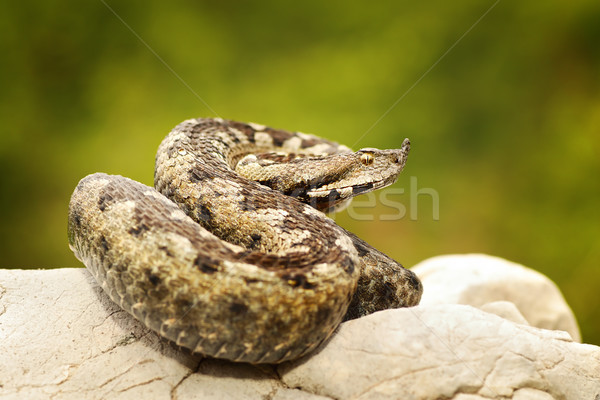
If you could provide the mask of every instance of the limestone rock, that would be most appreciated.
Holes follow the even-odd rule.
[[[168,399],[221,399],[227,396],[243,399],[259,399],[271,397],[275,399],[288,399],[300,392],[307,400],[324,398],[285,387],[271,367],[262,369],[246,364],[237,364],[205,359],[180,349],[148,330],[110,301],[85,269],[58,269],[36,271],[0,270],[0,399],[7,399]]]
[[[515,304],[519,311],[531,326],[547,329],[567,331],[575,341],[581,342],[581,338],[575,317],[558,288],[550,279],[538,272],[515,263],[496,257],[480,254],[469,254],[465,255],[449,255],[434,257],[421,262],[412,269],[422,281],[424,290],[420,305],[445,304],[453,303],[471,305],[479,308],[487,303],[498,301],[509,301]]]
[[[387,310],[343,324],[329,343],[312,356],[280,366],[279,371],[286,385],[341,399],[459,399],[463,400],[486,399],[548,399],[594,399],[600,395],[600,348],[573,342],[567,332],[551,331],[517,324],[467,305],[447,304],[419,306],[407,309]]]
[[[486,312],[462,304],[424,305],[409,309],[389,310],[342,324],[337,333],[314,353],[294,362],[278,366],[256,366],[203,358],[178,348],[147,329],[111,302],[85,269],[60,269],[37,271],[0,270],[0,399],[166,399],[218,399],[225,398],[291,400],[363,399],[378,398],[475,400],[480,399],[594,399],[600,395],[600,347],[574,343],[566,332],[544,330],[526,325],[515,305],[505,300],[490,303],[491,295],[481,306]]]
[[[494,314],[513,322],[519,324],[530,325],[520,312],[514,303],[507,301],[495,301],[493,302],[486,303],[479,307],[483,311]]]

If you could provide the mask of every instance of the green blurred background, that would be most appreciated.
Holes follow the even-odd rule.
[[[394,209],[380,204],[373,210],[359,209],[356,213],[372,215],[374,221],[361,221],[342,211],[335,220],[409,267],[430,256],[448,253],[482,252],[507,258],[540,271],[556,281],[578,317],[585,342],[600,344],[600,215],[600,4],[597,0],[528,2],[488,1],[369,2],[164,2],[60,1],[4,2],[0,5],[0,68],[1,268],[81,267],[67,247],[66,220],[69,195],[81,177],[97,171],[121,174],[151,185],[155,150],[165,134],[181,120],[199,116],[218,116],[318,134],[355,147],[397,148],[404,137],[410,137],[413,146],[406,169],[394,189],[406,192],[389,197],[412,211],[410,177],[416,177],[418,188],[433,188],[439,196],[439,221],[433,217],[431,196],[419,195],[417,218],[380,221]]]

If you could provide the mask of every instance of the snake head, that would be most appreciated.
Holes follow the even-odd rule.
[[[346,147],[340,152],[331,154],[288,152],[249,153],[238,161],[234,167],[237,173],[247,179],[252,180],[306,203],[321,211],[328,212],[344,208],[354,196],[382,188],[393,184],[404,167],[410,148],[410,141],[406,138],[399,149],[382,150],[374,148],[364,148],[352,153]]]
[[[385,187],[394,183],[403,169],[410,149],[410,141],[405,139],[400,149],[381,150],[374,148],[364,148],[352,153],[344,153],[332,156],[331,162],[343,165],[344,172],[330,181],[322,177],[316,185],[312,185],[306,192],[308,199],[307,203],[322,211],[330,211],[342,209],[355,196]]]

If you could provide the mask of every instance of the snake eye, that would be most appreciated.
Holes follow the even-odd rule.
[[[360,159],[361,163],[366,166],[368,166],[372,164],[374,160],[373,154],[365,152],[366,153],[361,154]]]

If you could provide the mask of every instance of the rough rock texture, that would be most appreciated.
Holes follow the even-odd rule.
[[[232,394],[237,399],[323,399],[318,396],[285,387],[272,367],[259,368],[245,364],[236,364],[202,358],[180,349],[151,332],[111,302],[85,269],[60,269],[40,271],[0,270],[0,399],[167,399],[223,399]]]
[[[450,303],[471,305],[479,308],[487,303],[498,301],[511,301],[530,325],[541,328],[567,331],[575,341],[581,342],[580,333],[574,316],[557,286],[544,275],[518,264],[496,257],[480,254],[468,254],[464,255],[447,255],[430,258],[411,268],[422,279],[424,290],[420,305],[446,304]]]
[[[600,394],[600,347],[574,343],[566,332],[539,329],[525,325],[525,318],[533,325],[516,298],[488,299],[477,309],[467,305],[450,304],[422,305],[411,309],[389,310],[343,324],[333,338],[315,353],[300,360],[278,366],[255,366],[203,358],[180,349],[149,331],[111,302],[84,268],[38,271],[0,270],[0,399],[100,399],[104,398],[183,399],[211,399],[232,398],[245,399],[306,400],[379,398],[472,400],[479,399],[596,399]],[[424,278],[425,293],[432,289]]]
[[[528,321],[522,315],[514,303],[507,301],[493,301],[495,302],[486,303],[479,307],[483,311],[497,315],[510,321],[514,322],[518,324],[522,324],[529,325]]]
[[[538,397],[549,394],[558,399],[595,399],[596,395],[600,396],[600,348],[573,342],[566,332],[545,330],[517,324],[467,305],[441,305],[419,306],[414,308],[382,311],[359,320],[347,322],[321,351],[312,357],[284,365],[279,370],[285,384],[341,399],[396,399],[448,399],[485,399],[518,398],[524,389]],[[474,394],[478,397],[460,397],[459,394]]]

